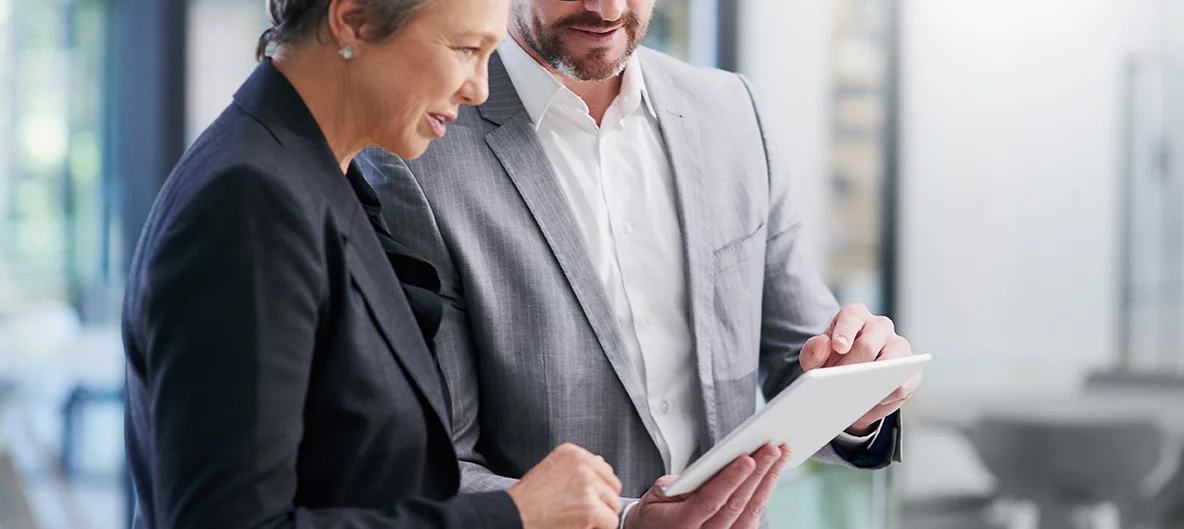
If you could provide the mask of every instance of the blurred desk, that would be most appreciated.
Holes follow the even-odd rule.
[[[1184,442],[1184,392],[1153,389],[1137,390],[1124,388],[1120,390],[1097,389],[1074,395],[1029,394],[928,398],[912,403],[910,410],[915,420],[929,425],[953,428],[968,435],[981,420],[988,417],[1006,418],[1018,421],[1041,422],[1052,426],[1088,423],[1120,422],[1135,419],[1146,419],[1159,427],[1166,438],[1161,462],[1156,472],[1150,479],[1152,486],[1163,484],[1179,471]]]
[[[928,397],[911,404],[910,410],[915,421],[932,426],[947,427],[964,433],[975,447],[981,460],[999,480],[998,496],[1033,500],[1041,504],[1041,527],[1076,527],[1069,520],[1087,506],[1110,503],[1132,518],[1156,521],[1166,514],[1155,498],[1156,493],[1176,494],[1168,483],[1178,476],[1184,443],[1184,391],[1149,388],[1096,388],[1075,395],[1031,394],[997,395],[986,397],[962,396]]]
[[[1156,421],[1168,434],[1184,439],[1184,392],[1151,390],[1143,391],[1129,389],[1115,390],[1099,389],[1074,395],[1029,394],[974,396],[921,396],[909,405],[910,414],[916,421],[966,430],[985,416],[1003,416],[1022,419],[1043,420],[1051,423],[1066,422],[1117,420],[1144,418]]]
[[[123,386],[124,363],[119,325],[95,326],[82,324],[69,306],[49,305],[31,308],[7,319],[0,319],[0,379],[11,381],[7,399],[0,399],[0,435],[9,441],[7,447],[15,472],[19,472],[34,518],[44,527],[88,527],[94,529],[115,529],[127,526],[123,438],[123,408],[116,397]],[[80,387],[97,391],[74,391]]]

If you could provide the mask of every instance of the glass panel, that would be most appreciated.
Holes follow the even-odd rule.
[[[648,30],[645,45],[687,61],[690,56],[690,0],[661,0],[656,3],[654,15]]]
[[[888,30],[890,2],[867,0],[830,0],[831,33],[828,45],[832,91],[830,173],[829,231],[826,235],[826,279],[841,303],[863,302],[875,313],[883,313],[883,272],[881,267],[886,141],[891,131],[886,126],[888,98],[885,86],[889,79]],[[808,527],[822,529],[869,529],[883,527],[887,514],[887,473],[865,471],[811,462],[782,478],[767,514],[771,527]]]
[[[859,301],[867,304],[874,313],[883,313],[881,255],[885,138],[891,132],[885,128],[887,70],[889,63],[885,39],[887,32],[886,2],[865,0],[832,0],[833,22],[831,65],[833,83],[831,183],[832,187],[828,280],[841,302]]]
[[[698,65],[711,66],[716,65],[716,51],[718,16],[717,12],[718,8],[717,0],[657,0],[654,13],[644,44],[675,57]]]
[[[766,512],[771,529],[806,527],[817,529],[872,529],[882,516],[876,516],[871,507],[874,503],[872,498],[871,473],[840,468],[810,461],[782,478]]]
[[[1175,155],[1184,145],[1184,133],[1182,129],[1180,87],[1184,85],[1184,68],[1169,48],[1129,58],[1125,72],[1125,161],[1122,245],[1123,293],[1121,297],[1123,361],[1121,367],[1133,381],[1143,379],[1173,380],[1178,384],[1184,383],[1184,334],[1180,324],[1184,317],[1184,179]]]
[[[42,527],[121,528],[124,518],[121,386],[123,363],[117,324],[121,281],[110,256],[118,255],[117,222],[110,197],[113,184],[104,166],[106,96],[104,79],[107,38],[107,3],[97,0],[42,2],[0,0],[0,504],[0,526],[16,526],[8,514],[21,511]]]

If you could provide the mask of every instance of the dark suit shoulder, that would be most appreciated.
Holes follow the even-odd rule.
[[[285,155],[283,146],[269,129],[235,106],[231,106],[198,138],[182,158],[171,175],[169,179],[182,179],[195,185],[203,185],[223,179],[239,177],[268,182],[268,184],[286,187],[282,176],[290,170],[286,162],[290,155]]]
[[[280,243],[290,253],[300,249],[309,265],[320,268],[325,246],[323,222],[328,218],[324,198],[311,190],[309,180],[321,175],[283,149],[267,128],[231,106],[190,148],[166,181],[147,220],[128,278],[129,299],[138,299],[138,294],[173,273],[182,273],[181,266],[194,271],[206,265],[194,262],[203,259],[251,259],[255,266],[281,258],[279,253],[231,253],[235,250],[261,249]],[[137,302],[128,305],[128,309],[142,309]]]
[[[319,176],[307,161],[303,161],[300,154],[287,151],[271,131],[253,118],[232,105],[207,130],[186,153],[173,171],[160,194],[154,216],[159,220],[195,215],[228,215],[248,214],[266,220],[268,213],[287,212],[275,220],[298,221],[317,217],[324,208],[322,197],[310,188],[308,181]]]

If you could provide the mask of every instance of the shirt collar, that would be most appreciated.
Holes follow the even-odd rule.
[[[540,64],[508,34],[498,51],[503,64],[532,122],[537,129],[542,120],[550,109],[558,105],[577,107],[585,113],[589,112],[587,107],[579,97],[563,85],[561,78]],[[656,118],[656,113],[650,99],[644,79],[641,63],[635,53],[629,59],[622,77],[622,87],[616,104],[621,105],[622,115],[627,115],[635,111],[643,102],[650,115]]]
[[[656,118],[657,114],[652,104],[644,78],[641,61],[635,52],[629,59],[622,77],[622,86],[620,95],[622,107],[622,115],[628,115],[635,111],[639,105],[644,105],[650,116]]]

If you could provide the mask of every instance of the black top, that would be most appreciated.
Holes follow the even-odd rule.
[[[401,283],[425,340],[430,348],[441,321],[443,308],[443,302],[440,297],[441,283],[434,267],[416,256],[395,240],[383,217],[381,205],[378,196],[355,165],[351,164],[347,173],[347,179],[354,190],[370,222],[377,234],[380,243]]]
[[[270,63],[264,61],[235,96],[235,101],[196,142],[168,179],[150,215],[129,273],[124,310],[124,341],[128,363],[126,419],[127,449],[137,497],[135,528],[204,528],[466,528],[521,527],[517,510],[506,492],[457,496],[460,472],[450,440],[444,384],[422,334],[434,332],[430,293],[434,274],[391,245],[385,250],[367,214],[367,194],[355,169],[345,178],[324,137],[296,91]],[[417,322],[405,291],[418,300],[421,317]],[[392,262],[405,282],[401,289]]]

